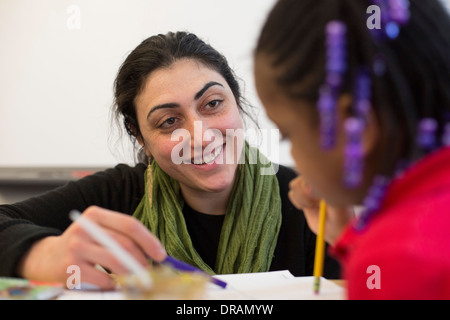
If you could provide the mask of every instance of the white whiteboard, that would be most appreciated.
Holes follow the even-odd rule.
[[[254,90],[252,51],[263,22],[275,0],[91,0],[0,0],[0,166],[36,167],[87,166],[109,166],[120,162],[133,163],[133,152],[127,136],[118,137],[110,118],[110,110],[113,100],[113,82],[119,67],[130,51],[149,36],[170,31],[192,31],[225,55],[234,71],[245,83],[244,94],[250,102],[260,108],[260,103]],[[271,159],[289,165],[293,163],[289,154],[289,145],[283,144],[276,156],[268,154]],[[259,118],[262,128],[275,128],[261,109]]]

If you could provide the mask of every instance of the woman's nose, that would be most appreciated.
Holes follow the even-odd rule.
[[[191,138],[191,146],[195,149],[203,149],[218,137],[219,135],[222,136],[220,130],[214,128],[206,121],[198,120],[194,120],[189,130]]]
[[[211,144],[218,143],[223,140],[221,131],[214,128],[209,122],[200,120],[195,120],[190,127],[191,143],[191,148],[193,155],[194,160],[202,161],[203,153],[207,146]]]

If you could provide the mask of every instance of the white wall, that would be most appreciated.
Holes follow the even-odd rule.
[[[442,2],[449,12],[450,12],[450,0],[439,0]]]
[[[118,142],[117,132],[111,130],[110,109],[113,99],[112,87],[117,70],[129,52],[144,39],[154,34],[180,30],[193,32],[223,53],[236,73],[245,83],[245,95],[252,104],[260,106],[254,87],[252,76],[252,50],[263,21],[275,0],[93,0],[0,0],[0,166],[107,166],[122,162],[133,163],[132,150],[126,135]],[[283,145],[279,153],[271,158],[285,164],[292,164],[287,145]],[[262,128],[274,128],[261,110],[260,120]]]
[[[245,94],[249,101],[260,108],[260,104],[255,92],[252,74],[252,50],[264,19],[276,0],[62,0],[0,0],[0,166],[109,166],[119,162],[133,163],[132,150],[126,135],[120,140],[115,131],[111,131],[110,110],[112,102],[112,86],[118,68],[129,52],[148,36],[169,31],[184,30],[194,32],[227,56],[231,66],[245,83]],[[274,161],[289,165],[293,164],[289,151],[289,143],[281,143],[279,153],[268,149],[271,142],[264,139],[262,145],[263,151]],[[260,120],[262,128],[274,128],[261,109]],[[450,0],[443,0],[449,8]]]

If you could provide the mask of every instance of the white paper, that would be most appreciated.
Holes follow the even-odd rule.
[[[345,293],[344,288],[324,278],[321,278],[320,285],[320,292],[316,295],[313,291],[314,277],[294,277],[288,270],[271,272],[242,274],[220,275],[214,276],[228,283],[225,290],[218,287],[212,287],[211,284],[207,291],[205,298],[212,300],[225,299],[268,300],[308,300],[315,299],[338,300],[345,299]]]
[[[225,289],[211,283],[206,287],[204,299],[209,300],[322,300],[336,300],[345,299],[345,289],[329,280],[321,277],[320,288],[320,292],[316,295],[313,291],[314,277],[294,277],[288,270],[258,273],[219,275],[213,277],[227,282],[227,288]],[[63,294],[57,299],[68,300],[116,300],[125,299],[124,294],[119,291],[103,291],[65,290]]]

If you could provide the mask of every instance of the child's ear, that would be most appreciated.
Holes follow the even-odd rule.
[[[379,125],[376,116],[371,108],[370,108],[365,118],[365,122],[361,140],[363,147],[364,157],[372,153],[376,147],[379,137]],[[338,103],[338,107],[340,115],[343,120],[343,124],[348,118],[355,116],[352,96],[348,94],[343,94],[339,99]]]
[[[376,148],[378,143],[380,130],[379,129],[379,124],[376,116],[372,109],[370,109],[367,115],[365,128],[363,134],[363,141],[362,139],[363,147],[363,151],[365,156],[373,153],[375,148]]]

